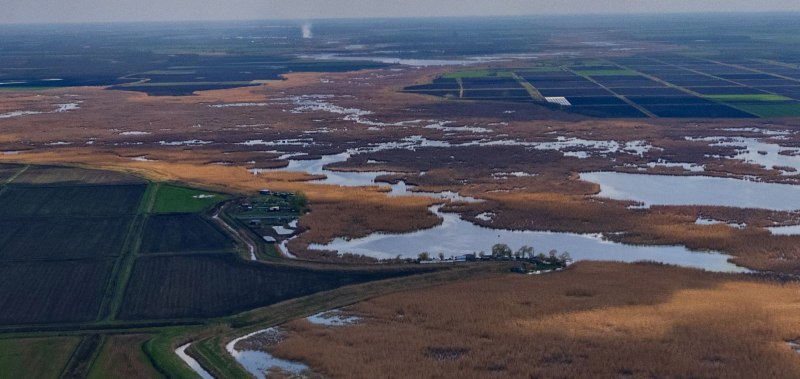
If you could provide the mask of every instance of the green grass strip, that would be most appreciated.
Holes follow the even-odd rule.
[[[735,107],[763,118],[786,117],[796,117],[800,116],[800,103],[791,103],[787,104],[735,104]]]
[[[773,94],[733,94],[731,95],[707,95],[706,97],[722,101],[739,102],[766,102],[787,101],[791,101],[792,99],[784,96]]]
[[[227,199],[228,195],[173,185],[164,184],[158,189],[153,207],[153,213],[199,213],[209,209],[218,203]]]

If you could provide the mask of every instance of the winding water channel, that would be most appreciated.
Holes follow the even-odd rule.
[[[494,244],[504,243],[515,249],[525,245],[534,247],[537,252],[546,252],[551,250],[566,251],[576,260],[600,260],[630,262],[651,261],[721,272],[744,272],[748,270],[728,262],[729,255],[713,251],[693,251],[683,246],[664,246],[630,245],[609,241],[599,234],[583,234],[542,231],[520,231],[486,228],[461,219],[457,214],[442,212],[439,205],[429,209],[443,220],[442,224],[429,229],[399,234],[376,233],[358,239],[338,238],[326,245],[314,244],[311,249],[360,254],[380,259],[416,257],[420,252],[429,252],[433,257],[441,253],[449,257],[481,251],[489,252]],[[605,173],[590,173],[580,176],[585,180],[599,183],[605,190],[599,195],[618,199],[640,201],[646,204],[701,204],[738,206],[735,204],[757,205],[771,209],[784,209],[789,207],[774,199],[786,199],[787,194],[795,195],[800,205],[800,190],[788,185],[771,185],[732,179]],[[351,173],[328,170],[325,165],[348,160],[352,153],[343,153],[316,160],[292,160],[283,171],[299,171],[315,175],[326,175],[318,183],[345,186],[360,186],[377,185],[391,187],[390,196],[425,196],[456,201],[481,201],[450,192],[438,193],[413,192],[404,182],[393,184],[375,182],[376,177],[388,173],[383,171]],[[723,201],[719,194],[691,199],[693,192],[702,197],[704,192],[694,188],[675,191],[676,183],[662,183],[658,180],[673,180],[686,186],[696,185],[702,188],[710,183],[730,187],[729,191],[741,191],[742,187],[755,187],[729,201]],[[778,193],[768,192],[762,196],[756,193],[771,188]],[[643,193],[636,193],[633,189],[640,189]]]

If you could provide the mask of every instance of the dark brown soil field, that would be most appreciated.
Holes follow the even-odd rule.
[[[56,323],[90,321],[96,319],[103,296],[106,282],[111,271],[113,260],[96,259],[92,260],[34,262],[0,263],[0,316],[0,324],[12,324]]]
[[[182,318],[206,318],[227,315],[342,286],[376,280],[392,278],[424,272],[422,268],[414,267],[407,269],[310,269],[288,266],[280,266],[240,261],[234,254],[200,254],[192,255],[141,257],[136,262],[121,311],[120,318],[126,320]]]
[[[110,257],[119,255],[131,221],[131,217],[103,217],[81,218],[48,217],[44,218],[11,218],[0,220],[0,261],[62,260],[101,257]]]
[[[153,215],[148,220],[143,237],[142,248],[144,253],[189,252],[221,250],[232,249],[233,245],[229,237],[200,215],[192,214],[171,214],[169,215]]]

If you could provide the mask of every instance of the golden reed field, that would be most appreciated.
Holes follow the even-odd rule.
[[[318,326],[301,319],[287,324],[288,338],[270,350],[279,357],[304,362],[322,376],[357,378],[412,378],[416,377],[503,378],[797,378],[800,374],[800,357],[786,343],[800,337],[800,283],[783,284],[659,265],[580,262],[565,271],[535,277],[511,274],[382,296],[352,306],[346,310],[363,318],[358,324],[339,327]]]

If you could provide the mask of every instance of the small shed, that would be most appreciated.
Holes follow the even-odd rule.
[[[276,243],[277,241],[274,237],[270,236],[262,236],[263,240],[268,243]]]

